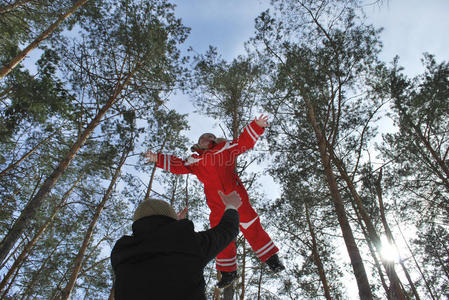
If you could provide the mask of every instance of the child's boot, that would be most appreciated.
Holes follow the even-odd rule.
[[[277,254],[273,254],[266,262],[272,272],[277,273],[285,269],[285,267],[281,262]]]
[[[221,272],[221,280],[217,283],[217,287],[220,288],[225,288],[231,285],[233,282],[238,276],[236,271],[227,272],[223,271],[219,271]]]

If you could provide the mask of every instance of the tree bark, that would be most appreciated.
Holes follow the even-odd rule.
[[[116,182],[120,175],[121,169],[126,160],[131,149],[129,146],[123,153],[119,163],[116,169],[109,186],[102,200],[99,204],[91,221],[87,230],[82,244],[73,264],[73,269],[68,282],[66,286],[62,292],[61,299],[67,300],[75,285],[76,280],[81,269],[83,259],[91,238],[97,222],[106,203],[109,199],[114,189]]]
[[[303,97],[308,110],[308,117],[316,135],[322,163],[335,210],[349,256],[356,280],[360,298],[364,300],[369,300],[373,299],[371,289],[360,253],[355,241],[350,224],[347,218],[343,203],[331,165],[330,157],[327,153],[327,143],[316,120],[314,109],[312,103],[307,98]]]
[[[14,69],[32,50],[39,46],[41,42],[47,38],[60,24],[74,13],[78,9],[89,0],[80,0],[75,2],[73,6],[65,13],[59,16],[58,20],[52,24],[42,33],[30,44],[23,50],[12,59],[7,65],[3,66],[0,70],[0,80],[4,77]]]
[[[103,117],[116,101],[119,95],[123,89],[137,70],[135,68],[124,81],[121,85],[119,81],[114,91],[104,106],[99,110],[97,114],[88,125],[59,164],[54,170],[51,175],[48,176],[34,197],[30,200],[13,226],[8,232],[0,244],[0,262],[3,262],[8,253],[12,248],[31,220],[34,218],[44,199],[48,195],[59,179],[66,170],[73,159],[82,146],[100,122]]]
[[[321,260],[320,257],[317,244],[315,232],[312,224],[310,218],[309,210],[307,204],[305,204],[305,206],[306,218],[309,230],[312,240],[312,251],[314,262],[318,270],[318,275],[319,273],[320,280],[323,286],[323,289],[326,299],[331,300],[332,300],[331,293],[330,295],[330,290],[323,265]]]

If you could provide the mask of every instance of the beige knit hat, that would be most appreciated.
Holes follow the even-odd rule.
[[[134,221],[144,217],[156,215],[167,216],[177,220],[177,215],[174,209],[165,201],[157,199],[148,199],[140,203],[134,213],[133,220]]]

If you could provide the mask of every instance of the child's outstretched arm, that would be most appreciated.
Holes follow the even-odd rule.
[[[240,135],[237,140],[233,141],[237,144],[234,151],[236,155],[240,154],[254,147],[254,146],[258,139],[263,133],[266,127],[271,126],[268,122],[268,116],[262,114],[246,126],[243,131]]]
[[[148,162],[152,162],[156,163],[156,167],[161,168],[174,174],[184,174],[191,173],[190,168],[184,164],[185,162],[181,159],[172,155],[158,153],[154,153],[151,151],[147,151],[144,155]]]

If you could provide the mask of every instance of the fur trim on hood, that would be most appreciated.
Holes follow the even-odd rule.
[[[196,152],[200,154],[201,154],[210,149],[211,149],[216,146],[216,145],[221,143],[227,141],[225,138],[216,138],[215,141],[214,139],[212,144],[211,142],[208,149],[202,149],[198,144],[194,144],[190,149],[192,152]]]

